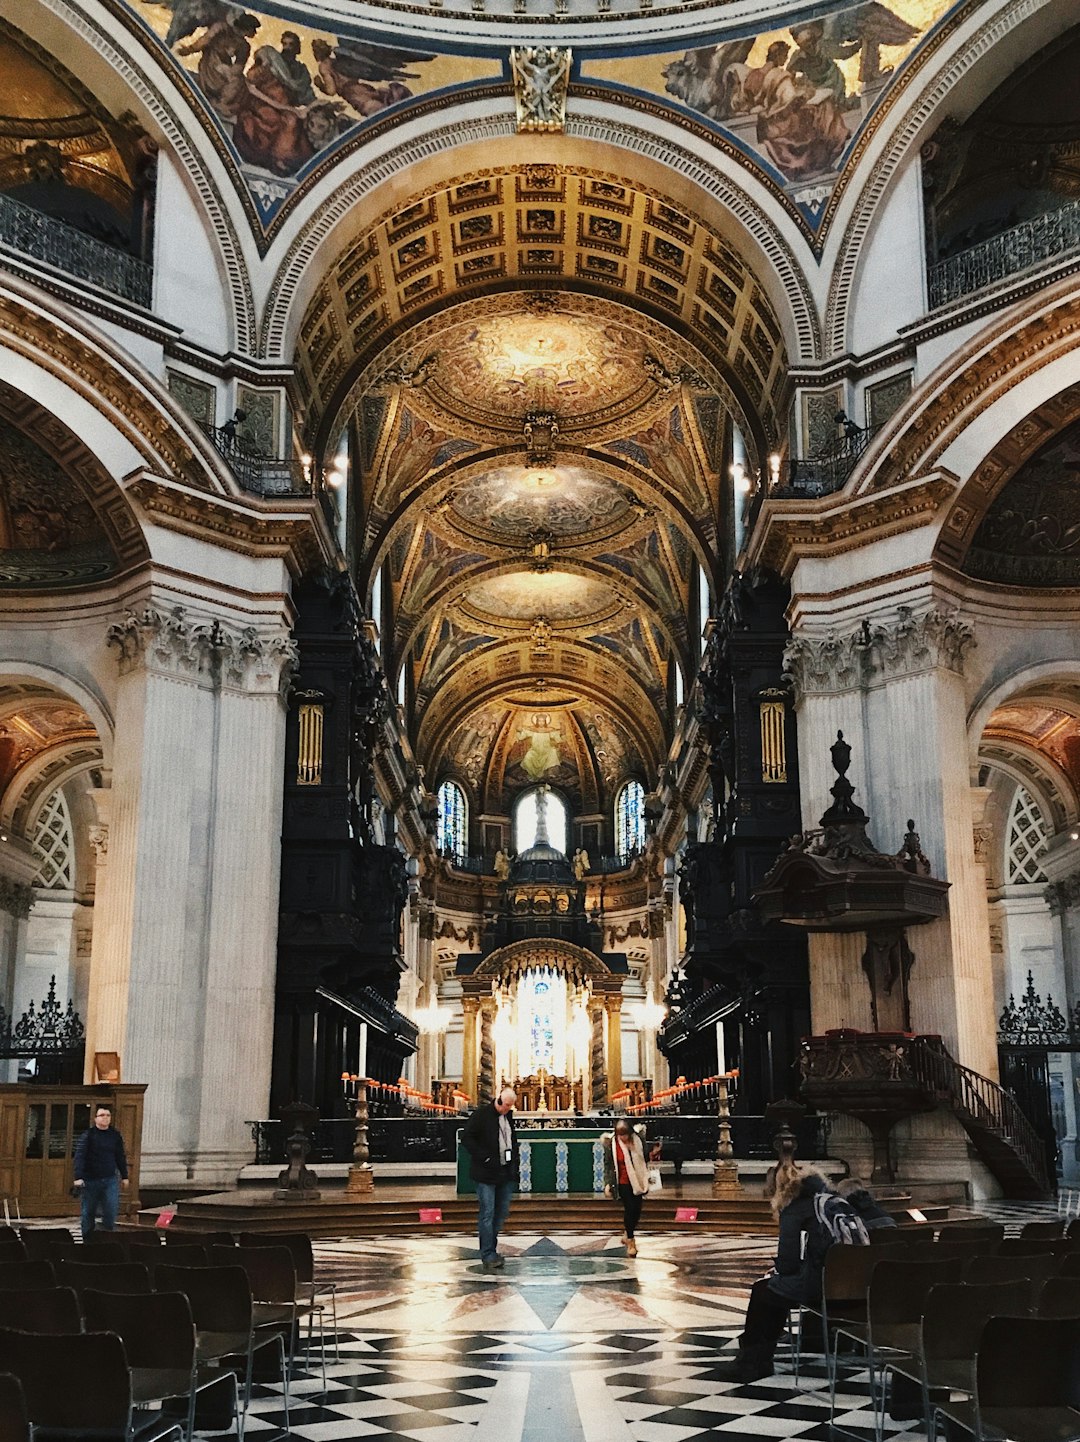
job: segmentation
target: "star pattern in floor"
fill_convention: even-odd
[[[668,1236],[642,1239],[636,1261],[608,1234],[504,1238],[505,1270],[484,1274],[470,1238],[425,1236],[354,1240],[318,1245],[319,1276],[337,1282],[340,1361],[329,1361],[326,1394],[315,1371],[300,1376],[294,1384],[291,1431],[302,1442],[372,1437],[381,1442],[703,1442],[714,1434],[733,1439],[794,1438],[830,1442],[829,1382],[821,1358],[807,1357],[796,1383],[789,1345],[780,1346],[777,1376],[748,1386],[725,1380],[722,1369],[734,1356],[750,1285],[768,1266],[776,1241],[765,1237]],[[870,1442],[874,1432],[865,1370],[855,1362],[843,1371],[837,1397],[836,1426],[859,1442]],[[263,1386],[254,1401],[248,1431],[262,1442],[284,1426],[280,1386]],[[920,1436],[918,1423],[886,1421],[886,1438]]]

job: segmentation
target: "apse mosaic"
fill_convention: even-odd
[[[953,7],[949,0],[866,0],[860,4],[827,7],[814,18],[801,18],[788,26],[683,51],[581,61],[580,78],[665,98],[705,119],[774,178],[812,227],[819,226],[848,156],[899,76]]]
[[[261,222],[268,225],[304,179],[364,124],[401,111],[421,97],[502,76],[503,62],[385,45],[360,31],[344,35],[221,0],[125,0],[130,9],[189,76],[242,173]]]

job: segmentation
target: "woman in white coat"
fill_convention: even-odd
[[[623,1207],[624,1223],[623,1239],[629,1257],[637,1256],[635,1234],[648,1188],[646,1155],[642,1135],[623,1117],[615,1123],[613,1131],[602,1137],[604,1168],[604,1195],[612,1200],[617,1196]],[[648,1160],[655,1161],[660,1157],[660,1148],[657,1144],[650,1150]]]

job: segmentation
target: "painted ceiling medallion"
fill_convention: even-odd
[[[646,367],[646,343],[634,330],[603,317],[571,313],[538,315],[516,308],[450,326],[441,341],[438,360],[423,399],[451,416],[478,426],[521,434],[525,416],[547,415],[557,421],[558,435],[615,426],[657,399],[661,389]]]
[[[524,540],[540,532],[556,538],[578,537],[601,530],[620,530],[640,514],[632,497],[619,486],[579,465],[558,462],[549,467],[503,466],[475,477],[456,489],[449,508],[450,518],[465,529],[494,532],[499,537]]]
[[[465,593],[464,600],[468,607],[486,616],[511,622],[531,622],[539,616],[550,622],[575,622],[613,608],[613,593],[606,584],[573,573],[551,570],[546,572],[517,572],[489,578],[475,584]]]

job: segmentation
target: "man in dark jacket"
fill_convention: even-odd
[[[518,1169],[518,1147],[512,1114],[517,1095],[508,1087],[493,1101],[476,1109],[467,1120],[462,1135],[462,1145],[469,1155],[471,1176],[477,1192],[479,1248],[485,1271],[494,1271],[504,1265],[504,1260],[497,1252],[498,1237],[508,1215]]]
[[[96,1228],[97,1213],[100,1209],[102,1230],[114,1231],[119,1203],[119,1185],[128,1186],[128,1167],[122,1134],[112,1125],[112,1109],[103,1102],[95,1108],[92,1125],[81,1137],[76,1148],[74,1160],[74,1184],[81,1192],[81,1230],[84,1241]]]

